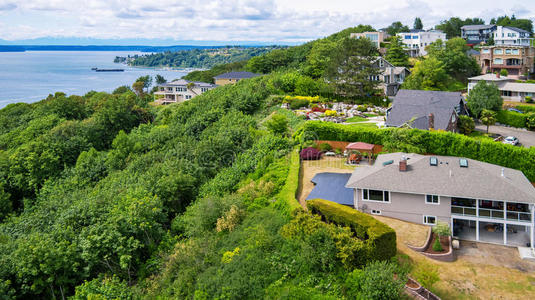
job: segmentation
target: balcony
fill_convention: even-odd
[[[506,203],[504,208],[504,202],[485,200],[477,200],[479,203],[472,199],[465,199],[453,198],[451,208],[451,214],[453,215],[482,218],[498,220],[502,220],[521,222],[531,222],[531,213],[527,204],[519,203]]]

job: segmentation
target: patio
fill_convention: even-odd
[[[494,223],[479,221],[479,242],[483,242],[504,245],[504,239],[503,224],[499,223]],[[507,246],[522,246],[524,247],[530,243],[530,234],[529,229],[525,226],[507,224]],[[476,241],[476,228],[475,221],[463,220],[454,219],[454,236],[462,240]]]

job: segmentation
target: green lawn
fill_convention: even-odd
[[[469,136],[473,138],[484,140],[492,140],[494,139],[488,136],[484,133],[479,131],[475,131],[468,135]]]
[[[377,125],[374,123],[358,123],[354,124],[351,124],[347,126],[362,127],[373,128],[377,128]]]
[[[377,114],[371,113],[365,113],[364,115],[368,117],[373,117],[377,116]]]
[[[350,122],[353,123],[366,121],[368,119],[361,117],[355,116],[350,118],[349,117],[346,121],[346,122]]]

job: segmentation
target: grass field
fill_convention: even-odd
[[[356,116],[349,118],[345,121],[348,122],[353,123],[366,121],[367,119],[362,117]]]

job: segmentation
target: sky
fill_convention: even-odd
[[[395,20],[411,26],[415,17],[421,18],[426,29],[452,16],[482,18],[488,21],[495,16],[516,14],[517,18],[535,18],[535,0],[510,0],[506,1],[488,0],[340,0],[204,0],[27,0],[0,0],[0,40],[15,42],[41,38],[39,42],[82,44],[90,44],[98,39],[105,40],[107,44],[124,44],[120,40],[137,41],[141,44],[166,45],[186,41],[192,44],[210,41],[254,41],[268,43],[298,43],[326,36],[346,28],[360,24],[369,24],[377,28],[384,28]]]

